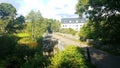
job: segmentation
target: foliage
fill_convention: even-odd
[[[95,39],[99,39],[100,35],[99,36],[100,32],[100,31],[95,29],[94,24],[93,26],[93,22],[92,24],[90,20],[89,19],[86,23],[86,24],[83,25],[79,32],[80,40],[82,41],[86,41],[86,39],[92,39],[90,38]],[[97,34],[94,33],[98,32],[97,33]],[[100,27],[95,27],[98,28]]]
[[[16,14],[16,9],[14,8],[15,7],[10,4],[6,3],[0,3],[0,25],[1,29],[0,30],[3,32],[1,33],[6,32],[6,31],[8,28],[11,29],[9,28],[12,24],[13,26],[13,20]]]
[[[78,32],[70,28],[65,28],[60,30],[61,33],[65,33],[74,35]]]
[[[80,15],[78,16],[82,16],[82,15],[86,10],[88,7],[89,0],[78,0],[78,2],[76,6],[76,13]]]
[[[80,36],[82,36],[86,38],[92,38],[92,39],[100,41],[102,46],[98,47],[101,48],[106,49],[116,52],[120,53],[119,51],[120,47],[119,45],[120,43],[120,35],[119,37],[120,33],[120,27],[119,29],[120,23],[119,24],[120,20],[120,6],[119,8],[120,4],[120,1],[118,0],[79,0],[76,7],[77,14],[82,15],[84,13],[88,16],[89,20],[89,22],[84,26],[82,28],[80,32]]]
[[[29,33],[31,37],[29,37],[33,40],[34,40],[42,36],[42,35],[46,30],[46,22],[42,21],[44,20],[43,17],[42,17],[40,12],[38,11],[39,12],[32,11],[28,14],[27,19],[28,22],[26,23],[26,27],[24,31],[27,33]]]
[[[27,62],[25,62],[22,66],[22,68],[36,68],[47,67],[50,62],[49,58],[44,56],[43,55],[42,47],[41,42],[42,44],[42,38],[39,38],[37,41],[38,45],[35,50],[36,50],[36,51],[33,58],[32,58]]]
[[[45,18],[43,18],[40,12],[41,11],[35,12],[36,11],[32,11],[26,16],[28,17],[21,16],[23,15],[17,16],[16,17],[16,12],[17,12],[15,8],[11,4],[5,3],[0,3],[0,45],[0,55],[1,53],[0,60],[0,67],[3,68],[21,68],[19,67],[26,68],[26,67],[31,68],[29,67],[33,68],[45,66],[48,66],[49,62],[50,62],[48,58],[44,57],[42,53],[42,37],[43,33],[47,32],[49,28],[54,31],[59,31],[60,24],[57,20],[53,20]]]
[[[17,35],[15,36],[22,37],[26,37],[31,36],[27,33],[19,33],[14,35]]]
[[[19,38],[14,37],[16,36],[8,35],[4,35],[0,37],[0,45],[1,43],[0,48],[0,55],[1,53],[0,59],[3,58],[8,57],[10,54],[11,56],[11,54],[13,51],[17,42]]]
[[[0,56],[0,63],[1,64],[0,67],[5,67],[13,63],[14,60],[15,60],[15,56],[13,57],[16,48],[17,41],[19,40],[19,38],[15,36],[12,35],[3,35],[0,37],[0,43],[2,44],[0,45],[0,50],[1,50],[0,53],[2,55]],[[18,65],[16,61],[16,65],[15,66],[17,66]],[[3,61],[5,61],[3,62]],[[17,58],[17,57],[16,58]],[[12,60],[13,60],[13,61]],[[16,60],[17,61],[17,60]]]
[[[53,31],[57,32],[55,31],[59,31],[60,27],[60,23],[56,20],[49,19],[43,18],[40,12],[41,11],[35,12],[36,11],[31,11],[27,16],[26,18],[27,20],[25,31],[26,32],[30,34],[31,35],[31,39],[34,40],[38,38],[44,34],[42,33],[49,32],[47,33],[52,33]]]
[[[97,36],[94,38],[100,39],[102,39],[104,42],[105,40],[114,42],[116,41],[117,41],[117,43],[120,38],[119,33],[120,35],[120,30],[119,28],[120,24],[117,22],[120,22],[119,17],[120,19],[120,15],[119,13],[120,11],[118,6],[119,6],[120,1],[118,0],[115,1],[111,0],[110,1],[106,0],[102,1],[103,0],[93,0],[95,1],[89,0],[85,0],[88,2],[83,2],[83,0],[79,0],[78,4],[77,5],[77,10],[78,14],[82,15],[80,14],[83,13],[85,11],[86,14],[89,14],[89,19],[90,19],[89,23],[92,24],[89,28],[92,26],[93,27],[93,31],[89,31],[90,33],[94,33],[92,34]],[[81,10],[84,9],[84,10],[83,12],[79,11]],[[85,7],[83,9],[81,6],[81,5]],[[112,6],[111,4],[112,2]],[[93,38],[95,37],[91,37]]]
[[[10,33],[17,32],[17,30],[19,30],[23,29],[24,25],[23,23],[25,22],[24,16],[20,15],[19,17],[16,17],[16,12],[17,12],[14,6],[10,4],[6,3],[1,3],[0,6],[0,25],[1,29],[0,27],[0,33]]]
[[[50,19],[47,21],[52,25],[50,27],[52,31],[57,32],[59,32],[60,28],[60,22],[56,20]]]
[[[17,17],[16,18],[14,21],[14,25],[13,26],[15,30],[19,30],[14,32],[21,32],[25,27],[25,17],[21,15]]]
[[[51,65],[48,67],[53,68],[88,68],[88,66],[86,64],[83,54],[83,50],[81,48],[73,46],[67,46],[69,47],[65,48],[65,50],[60,52],[61,53],[56,54],[51,60]]]
[[[6,3],[1,3],[0,6],[0,15],[1,17],[0,18],[4,18],[8,16],[13,17],[14,17],[16,13],[16,9],[10,4]]]
[[[41,42],[42,44],[42,38],[38,38],[40,39],[36,42],[37,44],[37,46],[33,47],[33,42],[29,42],[29,44],[17,44],[17,43],[20,38],[13,35],[4,35],[0,37],[0,44],[1,42],[0,48],[1,52],[0,50],[1,57],[0,55],[0,67],[5,67],[6,68],[6,67],[10,68],[13,67],[11,68],[17,67],[18,68],[22,66],[24,64],[28,62],[34,62],[34,60],[33,60],[37,52],[40,56],[41,54],[41,59],[43,59],[42,56],[42,51],[41,46],[42,48]],[[32,45],[32,47],[31,47],[27,45]],[[41,62],[43,62],[42,60]]]

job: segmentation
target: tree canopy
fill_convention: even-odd
[[[0,6],[0,18],[10,17],[14,17],[16,14],[16,9],[14,8],[15,7],[10,4],[6,3],[1,3]]]
[[[13,21],[16,15],[16,11],[15,7],[10,4],[6,3],[1,3],[0,6],[0,24],[1,28],[0,31],[3,32],[9,31],[8,28],[10,29],[11,26],[13,26]]]
[[[79,33],[80,37],[80,40],[85,41],[87,39],[92,39],[96,41],[99,41],[96,43],[98,44],[94,44],[95,46],[96,47],[106,50],[115,54],[120,54],[120,50],[119,52],[120,46],[119,47],[120,41],[120,27],[119,29],[120,23],[120,0],[79,0],[76,7],[76,13],[80,15],[80,17],[83,13],[86,14],[89,19],[87,23],[82,27]],[[99,42],[99,45],[98,43]],[[97,45],[99,46],[96,46]]]
[[[119,29],[120,24],[119,21],[120,23],[119,17],[120,19],[120,6],[119,8],[120,4],[120,1],[118,0],[79,0],[76,7],[76,11],[77,11],[76,13],[80,15],[83,13],[86,13],[84,14],[88,15],[89,20],[91,20],[88,22],[92,24],[88,26],[89,29],[92,25],[94,29],[94,30],[90,32],[91,31],[88,31],[94,35],[98,35],[98,36],[94,38],[99,38],[99,39],[101,38],[103,40],[109,40],[107,39],[112,40],[116,40],[117,42],[120,38],[119,33],[120,35],[120,27]]]

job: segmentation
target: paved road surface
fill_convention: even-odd
[[[97,67],[98,68],[120,68],[120,56],[117,56],[111,55],[105,52],[94,48],[90,48],[90,51],[92,59],[92,63],[96,65]]]
[[[97,68],[120,68],[120,56],[117,56],[111,55],[103,51],[90,47],[90,51],[91,59],[92,63],[96,65]],[[86,45],[82,45],[78,42],[77,42],[65,37],[57,35],[58,34],[53,34],[53,38],[54,37],[60,40],[66,45],[75,45],[83,47],[86,47]]]
[[[75,41],[71,39],[67,38],[66,37],[55,34],[53,34],[53,37],[58,39],[62,42],[60,43],[63,43],[63,45],[74,45],[82,47],[87,47],[85,45],[81,45],[78,41]]]

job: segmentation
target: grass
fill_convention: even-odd
[[[32,41],[30,38],[30,34],[28,33],[19,33],[17,34],[13,34],[16,36],[21,38],[22,39],[18,40],[18,44],[23,45],[25,45],[31,47],[37,47],[38,43],[36,41]]]
[[[17,33],[19,34],[14,34],[18,37],[29,37],[31,35],[27,33]]]

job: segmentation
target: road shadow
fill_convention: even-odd
[[[89,46],[89,50],[91,58],[91,62],[96,65],[97,68],[119,68],[120,66],[120,56],[116,56],[108,54],[108,53],[94,48],[90,47]]]

